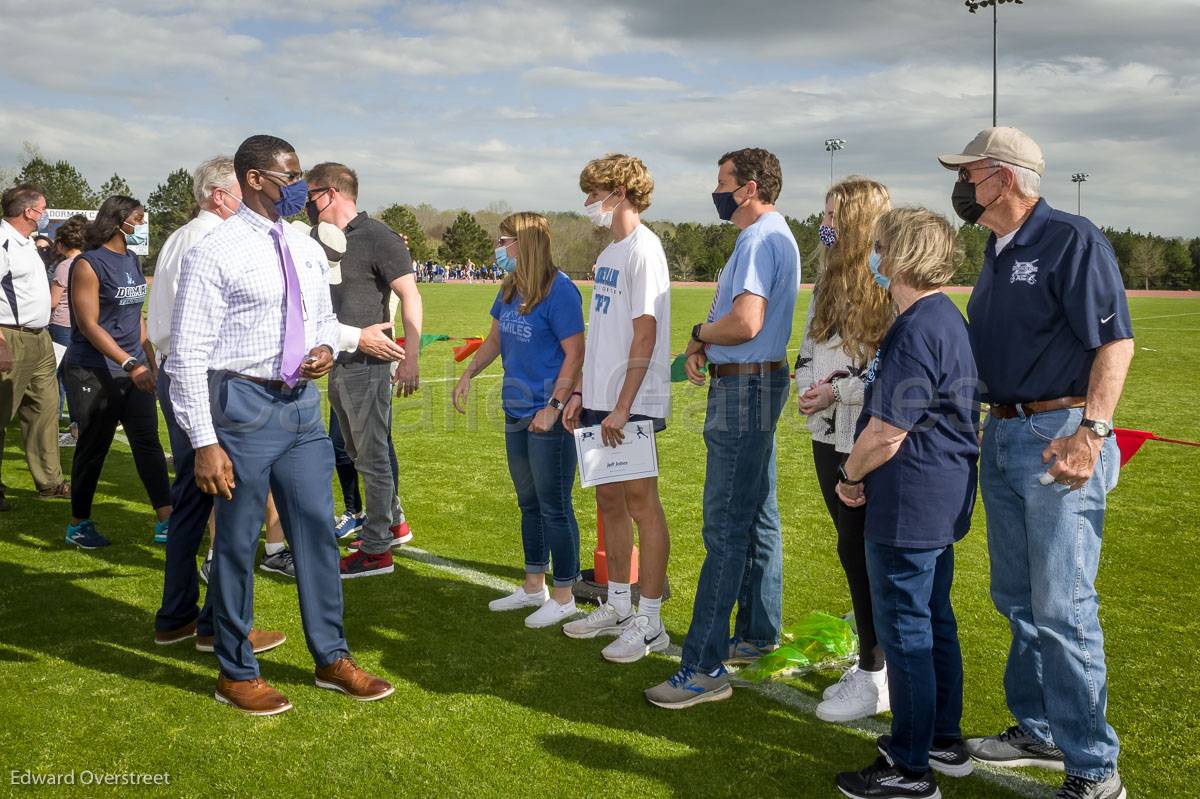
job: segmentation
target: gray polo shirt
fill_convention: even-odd
[[[341,261],[342,283],[330,286],[333,309],[340,323],[360,328],[391,320],[389,313],[390,285],[393,280],[414,272],[411,255],[402,238],[381,221],[369,217],[366,212],[360,212],[344,229],[347,241],[346,251]],[[344,353],[339,359],[381,363],[385,362],[357,353]]]

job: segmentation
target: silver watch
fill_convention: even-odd
[[[1089,428],[1101,438],[1107,438],[1113,435],[1114,433],[1111,423],[1101,420],[1083,419],[1080,424],[1081,427]]]

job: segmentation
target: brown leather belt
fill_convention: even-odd
[[[1085,407],[1086,397],[1064,397],[1058,399],[1021,403],[1013,405],[995,404],[991,405],[989,411],[992,416],[999,419],[1008,419],[1065,409]]]
[[[41,332],[47,328],[39,328],[29,327],[21,325],[4,323],[0,323],[0,328],[2,328],[27,333],[36,334]]]
[[[776,370],[786,367],[786,360],[779,361],[748,363],[708,364],[708,374],[713,377],[722,377],[734,375],[759,375],[764,376]]]
[[[304,388],[308,381],[306,380],[300,380],[293,386],[288,386],[284,381],[261,378],[237,373],[229,372],[228,375],[235,378],[252,382],[265,387],[272,391],[283,392],[293,392]]]

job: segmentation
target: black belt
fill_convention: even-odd
[[[8,329],[21,332],[37,334],[47,329],[44,327],[35,328],[16,324],[0,323],[0,328]]]
[[[225,372],[230,377],[240,379],[252,382],[277,392],[294,392],[304,388],[308,382],[307,380],[299,380],[293,386],[289,386],[282,380],[275,380],[246,375],[233,372]]]
[[[722,377],[734,375],[756,375],[765,376],[774,371],[786,367],[786,360],[749,363],[708,364],[709,375],[713,377]]]

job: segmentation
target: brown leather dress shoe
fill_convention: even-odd
[[[286,635],[279,631],[267,631],[252,629],[248,637],[254,654],[259,654],[273,649],[286,642]],[[214,636],[197,636],[195,646],[198,651],[209,653],[214,652]]]
[[[69,482],[64,481],[56,486],[49,488],[38,490],[38,497],[44,499],[70,499],[71,495],[71,488]]]
[[[196,622],[194,621],[172,631],[156,631],[154,638],[155,644],[160,645],[171,645],[191,638],[196,635]]]
[[[339,691],[358,701],[375,701],[393,694],[394,687],[389,683],[364,671],[349,657],[344,657],[327,666],[317,668],[315,674],[315,685],[320,688]]]
[[[249,715],[266,716],[279,714],[291,709],[292,705],[282,694],[274,689],[260,677],[249,680],[231,680],[222,675],[218,679],[214,696],[217,701],[231,706]]]

